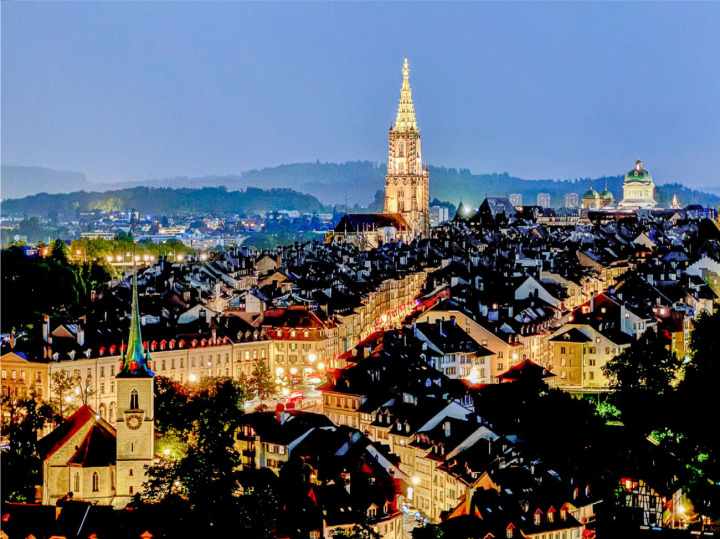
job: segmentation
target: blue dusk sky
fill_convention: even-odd
[[[502,172],[525,178],[572,178],[622,174],[640,157],[659,183],[678,181],[694,187],[719,187],[720,179],[720,2],[458,2],[342,2],[2,2],[2,164],[37,166],[84,172],[95,182],[232,173],[293,162],[366,160],[384,162],[387,155],[387,130],[394,119],[399,93],[403,57],[409,57],[414,102],[423,138],[423,158],[432,165],[471,169],[473,173]]]

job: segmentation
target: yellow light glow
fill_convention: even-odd
[[[282,394],[286,396],[289,395],[290,391],[288,388],[283,388],[282,393]]]
[[[189,377],[189,381],[191,382],[195,382],[197,378],[195,374],[191,374]]]
[[[412,478],[412,482],[414,485],[418,485],[420,482],[420,478],[416,476],[413,476]]]
[[[166,448],[163,451],[164,455],[168,456],[169,454],[170,456],[170,449]]]
[[[308,358],[310,362],[315,362],[316,360],[316,355],[311,353]]]
[[[284,368],[280,367],[277,367],[275,373],[276,371],[276,376],[282,376],[284,372]]]
[[[296,368],[292,368],[291,367],[290,372],[292,375],[296,375],[297,374],[297,370]]]

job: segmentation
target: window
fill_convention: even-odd
[[[250,355],[249,351],[245,351],[244,354],[244,358],[245,360],[249,360],[250,359]]]
[[[566,347],[562,346],[560,350],[561,355],[562,354],[566,354]]]
[[[75,474],[74,483],[74,488],[75,492],[79,492],[80,490],[80,474],[78,473]]]
[[[105,392],[105,386],[104,382],[101,382],[100,385],[100,394],[104,394]]]
[[[110,376],[115,376],[115,367],[113,366],[111,366]]]
[[[105,370],[104,366],[101,366],[100,369],[100,377],[103,378],[105,377]]]
[[[605,350],[605,354],[608,355],[612,352],[611,351],[610,347],[606,347]]]
[[[175,360],[173,357],[171,360],[171,370],[174,370],[175,368]]]
[[[135,410],[139,408],[139,402],[138,393],[136,389],[131,390],[130,401],[130,409]]]
[[[561,358],[561,363],[560,361],[561,366],[565,367],[567,362],[566,358],[562,357],[564,358]]]
[[[26,379],[26,371],[22,370],[20,376],[21,381],[25,381]]]
[[[498,370],[503,370],[503,363],[498,363],[497,366]]]
[[[6,380],[7,378],[7,373],[6,369],[2,369],[2,374],[1,376],[2,380]]]
[[[16,380],[16,370],[12,370],[11,373],[11,380]]]
[[[132,476],[133,476],[133,469],[129,469],[129,474],[127,475]]]
[[[41,383],[42,381],[42,374],[39,370],[36,374],[36,381],[37,383]]]
[[[503,359],[503,351],[499,351],[497,355],[498,360],[499,359]]]
[[[99,490],[99,476],[97,472],[94,472],[92,478],[92,488],[93,492],[98,492]]]
[[[115,392],[115,388],[114,381],[111,381],[110,384],[110,393],[114,393]]]
[[[277,451],[280,454],[285,454],[285,446],[278,446]]]
[[[129,486],[129,494],[133,494],[134,493],[134,489],[133,486]]]
[[[184,367],[184,358],[180,358],[180,363],[179,365],[182,370]]]

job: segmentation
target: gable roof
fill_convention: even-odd
[[[102,419],[99,419],[92,409],[88,406],[84,405],[71,415],[67,420],[38,442],[38,451],[43,460],[47,460],[51,456],[64,445],[90,421],[96,422],[96,426],[100,425],[114,437],[116,433],[115,429],[108,423]],[[93,458],[95,458],[94,448],[93,446]]]

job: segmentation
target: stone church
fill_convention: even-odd
[[[390,241],[401,241],[408,242],[418,237],[428,237],[430,232],[429,205],[429,174],[427,166],[422,163],[421,136],[416,120],[409,79],[409,67],[407,57],[402,68],[403,78],[401,89],[401,95],[395,122],[389,129],[389,147],[385,191],[384,212],[380,214],[346,214],[332,232],[326,237],[326,241],[344,241],[356,244],[365,250]]]
[[[116,378],[119,407],[115,425],[110,424],[87,405],[80,408],[62,424],[39,442],[39,449],[43,459],[43,481],[42,504],[51,505],[71,494],[73,498],[121,508],[131,502],[134,496],[142,491],[142,485],[145,480],[145,468],[153,464],[154,456],[154,375],[150,367],[150,356],[143,351],[138,306],[137,280],[134,276],[130,330],[127,349]]]

